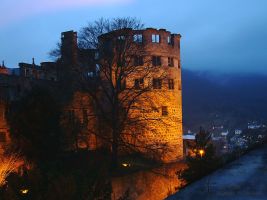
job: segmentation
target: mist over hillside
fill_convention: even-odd
[[[222,124],[230,129],[233,128],[244,127],[250,121],[256,121],[267,122],[267,75],[245,74],[217,74],[206,72],[199,72],[187,70],[182,70],[183,96],[183,109],[184,131],[189,130],[187,129],[197,131],[201,125],[208,130],[213,124]]]

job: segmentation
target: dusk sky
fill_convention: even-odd
[[[125,17],[130,16],[141,20],[147,27],[164,28],[174,33],[179,33],[182,35],[181,46],[181,56],[183,68],[197,70],[206,70],[218,72],[240,72],[267,73],[267,1],[265,0],[193,0],[127,0],[1,0],[0,8],[1,12],[0,23],[0,60],[5,60],[6,66],[11,67],[17,67],[19,62],[31,62],[32,57],[35,57],[36,63],[50,60],[47,53],[56,46],[55,44],[59,41],[61,32],[71,30],[78,31],[89,22],[102,18]]]

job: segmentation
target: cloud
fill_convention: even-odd
[[[133,1],[134,0],[18,0],[20,1],[14,0],[0,0],[2,1],[0,7],[1,13],[0,24],[0,28],[5,25],[13,22],[19,20],[23,19],[26,17],[33,16],[37,14],[49,12],[54,11],[58,11],[71,8],[91,7],[96,6],[102,6],[119,5],[129,3]]]

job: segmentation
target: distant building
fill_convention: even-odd
[[[236,134],[234,135],[241,135],[242,134],[242,130],[240,129],[235,129],[234,133]]]
[[[183,135],[183,150],[184,156],[193,155],[195,154],[194,149],[191,148],[195,145],[195,138],[196,134],[194,133],[190,133],[192,132],[184,134]]]
[[[252,121],[254,122],[249,122],[247,128],[250,129],[258,129],[262,127],[262,125],[256,121]]]

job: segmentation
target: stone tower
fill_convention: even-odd
[[[77,32],[72,31],[68,31],[66,32],[62,32],[61,35],[61,59],[65,65],[66,64],[73,66],[77,65],[78,55],[77,35]]]
[[[151,127],[144,133],[143,138],[146,143],[167,144],[167,149],[162,151],[162,155],[159,157],[165,162],[172,162],[180,159],[183,157],[182,122],[182,98],[181,75],[180,52],[180,41],[181,35],[177,34],[172,34],[164,29],[157,30],[152,28],[149,28],[145,30],[135,32],[136,37],[143,38],[143,44],[144,50],[142,54],[155,69],[151,74],[147,80],[144,80],[144,84],[151,84],[152,89],[147,95],[149,99],[153,99],[153,105],[156,108],[151,111],[147,111],[143,116],[157,119],[155,123],[148,123]],[[143,103],[144,109],[145,109],[145,103]]]
[[[164,29],[158,29],[148,28],[144,30],[134,30],[128,29],[115,31],[105,34],[100,37],[100,43],[109,46],[119,40],[123,42],[129,38],[134,44],[135,52],[127,52],[126,54],[130,55],[130,65],[138,65],[136,72],[131,73],[126,78],[126,88],[134,88],[138,90],[142,88],[148,88],[148,91],[140,97],[140,98],[131,109],[130,114],[133,118],[137,116],[140,120],[146,121],[142,130],[133,130],[127,134],[131,128],[125,128],[126,135],[131,135],[128,139],[130,143],[135,143],[139,149],[148,155],[154,158],[158,158],[165,162],[172,162],[183,158],[182,123],[182,98],[181,75],[180,52],[180,34],[172,34]],[[155,153],[154,149],[159,150]],[[139,132],[137,135],[134,131]],[[116,58],[117,55],[113,52]],[[101,48],[100,55],[101,57]]]

